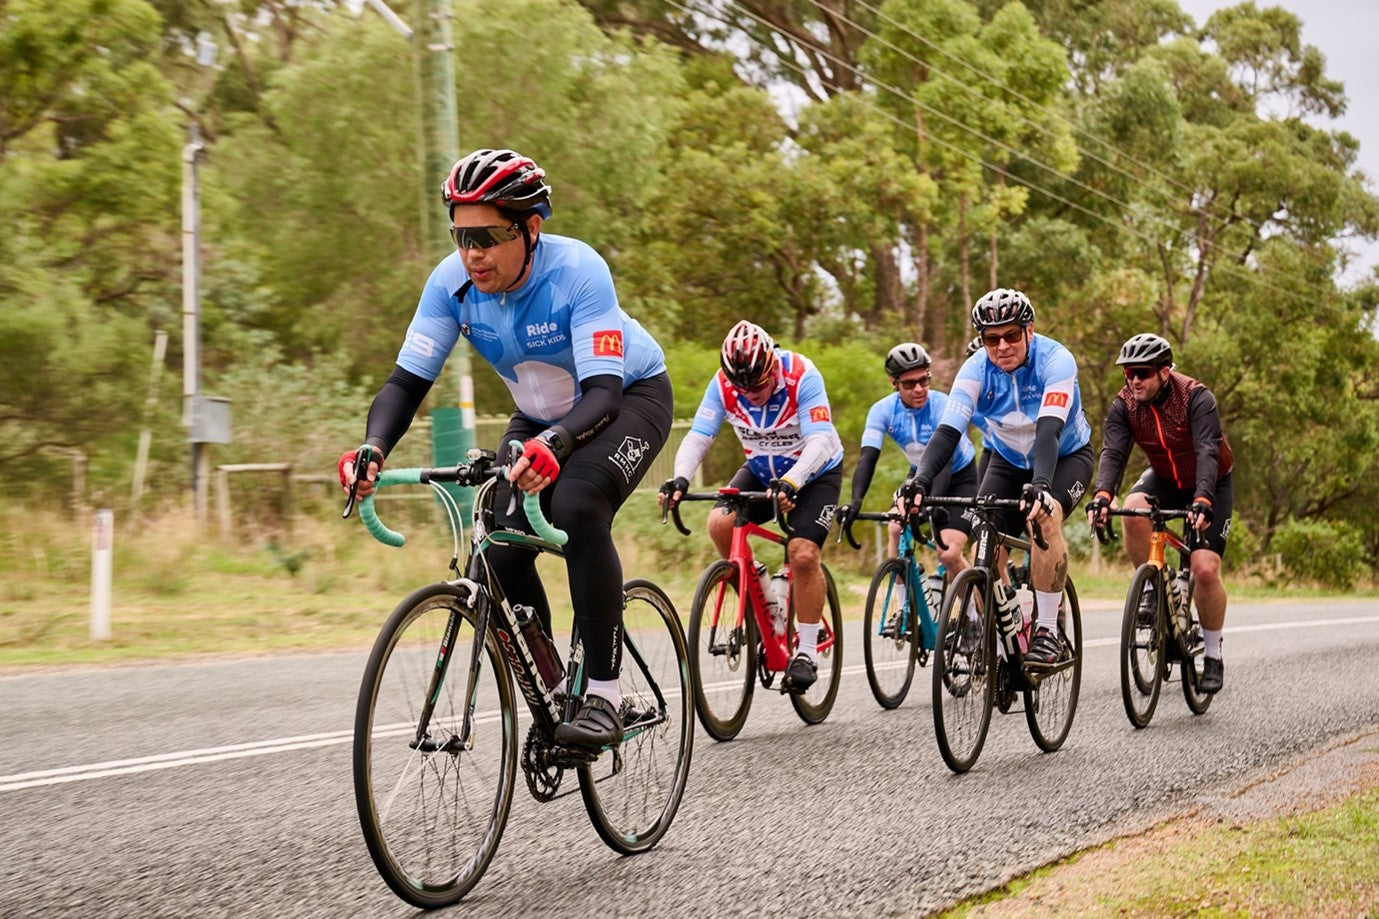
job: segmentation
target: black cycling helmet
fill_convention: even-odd
[[[1168,341],[1157,335],[1150,333],[1140,333],[1127,340],[1122,346],[1116,365],[1141,365],[1164,366],[1173,364],[1173,355],[1172,348]]]
[[[552,213],[549,202],[551,188],[543,182],[546,174],[534,161],[511,150],[479,149],[458,160],[451,169],[442,186],[443,203],[449,208],[462,204],[485,204],[521,213],[533,211],[548,219]]]
[[[729,382],[741,390],[757,389],[773,374],[779,362],[773,340],[762,328],[743,319],[734,326],[723,341],[720,356],[721,367]]]
[[[1035,314],[1032,304],[1026,295],[1018,290],[999,288],[987,293],[978,300],[971,311],[972,326],[979,332],[988,327],[1016,323],[1027,326],[1035,320]]]
[[[885,371],[891,379],[896,379],[903,373],[911,370],[930,367],[930,357],[923,347],[917,343],[911,342],[904,342],[897,345],[890,350],[885,360]]]

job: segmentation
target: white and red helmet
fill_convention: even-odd
[[[729,382],[739,389],[744,390],[759,388],[775,371],[779,363],[773,340],[762,328],[743,319],[734,326],[723,341],[720,357],[721,367]]]
[[[442,199],[447,208],[465,204],[484,204],[519,212],[535,210],[544,218],[549,218],[551,211],[549,201],[551,189],[544,181],[546,173],[529,158],[507,149],[479,149],[456,161],[442,185]]]

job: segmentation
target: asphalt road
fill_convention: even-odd
[[[806,728],[781,696],[759,690],[742,736],[723,745],[698,732],[690,783],[675,823],[658,848],[639,857],[619,857],[599,842],[576,795],[538,806],[520,783],[507,831],[489,872],[465,901],[442,915],[522,917],[563,916],[910,916],[929,912],[1086,846],[1147,826],[1222,788],[1242,784],[1336,738],[1379,725],[1379,604],[1367,600],[1232,605],[1226,639],[1226,688],[1205,716],[1191,717],[1175,684],[1167,686],[1150,729],[1133,730],[1121,709],[1116,661],[1119,612],[1102,603],[1084,611],[1086,658],[1078,717],[1062,751],[1039,754],[1020,714],[997,715],[976,769],[957,777],[944,766],[934,741],[926,669],[899,710],[883,712],[871,698],[861,665],[860,622],[848,622],[843,690],[827,723]],[[367,648],[348,653],[70,670],[0,677],[0,917],[401,917],[415,914],[379,880],[362,843],[353,802],[349,762],[353,703]]]

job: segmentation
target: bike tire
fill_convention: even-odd
[[[933,658],[932,701],[936,738],[942,758],[953,772],[961,774],[969,771],[978,759],[989,729],[993,708],[996,665],[994,621],[988,591],[988,574],[984,569],[967,568],[958,574],[949,586],[939,618]],[[977,619],[978,641],[976,650],[968,654],[962,650],[961,639],[969,608],[975,606],[979,611]]]
[[[789,695],[791,703],[799,717],[807,724],[819,724],[827,718],[836,700],[841,678],[843,659],[842,619],[840,604],[834,580],[826,566],[821,565],[826,589],[826,602],[818,638],[818,657],[819,678],[805,693]],[[788,626],[792,649],[798,644],[795,632],[795,616],[792,603]]]
[[[1203,652],[1203,646],[1199,640],[1195,644],[1182,640],[1179,645],[1181,651],[1179,664],[1182,687],[1187,706],[1194,715],[1204,714],[1211,704],[1214,694],[1202,693],[1197,689],[1201,676],[1201,663]],[[1189,633],[1200,627],[1194,602],[1189,609]],[[1189,590],[1190,596],[1196,592]]]
[[[1055,752],[1064,744],[1073,723],[1079,698],[1083,652],[1083,640],[1080,609],[1074,584],[1070,578],[1066,580],[1060,616],[1063,633],[1072,650],[1071,666],[1043,675],[1036,687],[1023,690],[1026,719],[1032,738],[1043,752]]]
[[[1136,729],[1142,729],[1148,725],[1154,713],[1160,696],[1164,670],[1164,583],[1158,568],[1146,562],[1135,571],[1127,594],[1123,614],[1120,647],[1120,678],[1122,699],[1127,717]],[[1153,595],[1155,614],[1147,624],[1140,621],[1140,608],[1146,585]]]
[[[757,669],[757,629],[750,603],[741,626],[735,624],[738,606],[737,568],[727,560],[719,559],[709,566],[701,577],[692,604],[687,638],[696,712],[705,731],[717,741],[730,741],[741,731],[750,709]]]
[[[615,851],[629,855],[647,851],[656,845],[673,821],[685,788],[690,766],[694,736],[693,685],[686,646],[677,613],[667,595],[653,582],[635,578],[624,585],[623,652],[619,679],[626,736],[620,745],[592,764],[577,770],[581,795],[594,828],[602,840]]]
[[[863,644],[866,674],[873,696],[883,709],[895,709],[903,702],[911,686],[917,661],[919,632],[916,599],[909,596],[908,579],[909,561],[893,557],[885,560],[877,568],[871,582],[864,613]]]
[[[479,881],[497,851],[512,802],[517,760],[516,715],[511,681],[492,625],[483,637],[475,636],[476,614],[457,587],[440,582],[420,589],[401,602],[384,624],[366,665],[356,708],[353,753],[354,792],[366,847],[383,879],[402,900],[425,910],[457,903]],[[427,735],[443,748],[429,752],[413,749],[422,705],[433,692],[436,700]],[[478,680],[469,692],[469,668],[476,641],[480,642]],[[458,736],[466,706],[472,706],[471,735],[462,743]],[[431,686],[440,656],[449,660],[439,686]],[[447,648],[443,640],[452,616],[458,626]]]

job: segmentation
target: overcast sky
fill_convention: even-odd
[[[1280,6],[1295,13],[1303,23],[1303,42],[1317,47],[1324,54],[1327,76],[1344,82],[1347,112],[1333,123],[1320,125],[1347,131],[1360,141],[1359,167],[1368,177],[1368,187],[1372,193],[1379,193],[1379,55],[1374,44],[1379,37],[1379,0],[1255,0],[1260,8]],[[1351,281],[1379,264],[1379,243],[1363,245],[1351,244],[1358,254],[1357,263],[1344,276]],[[1214,0],[1178,0],[1181,7],[1201,24],[1217,9],[1236,4]]]

